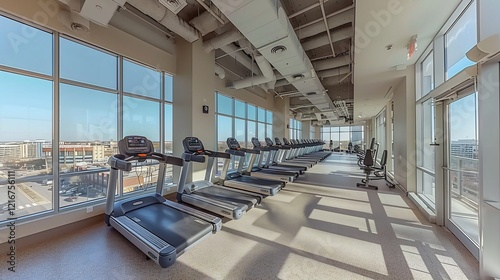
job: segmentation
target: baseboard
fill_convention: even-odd
[[[425,217],[430,223],[436,223],[436,216],[432,209],[430,209],[427,205],[419,196],[419,195],[413,192],[409,192],[408,195],[409,198]]]

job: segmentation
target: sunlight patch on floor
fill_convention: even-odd
[[[318,205],[338,208],[352,211],[365,213],[369,214],[373,214],[373,212],[370,203],[366,202],[355,201],[341,198],[323,197],[322,197],[320,201],[319,200]]]
[[[450,257],[441,255],[436,255],[437,258],[440,262],[448,275],[450,279],[457,280],[464,279],[464,280],[468,279],[468,278],[460,268],[454,259]]]
[[[363,232],[367,232],[376,234],[377,233],[374,220],[363,218],[350,215],[341,214],[322,210],[314,209],[311,213],[309,217],[311,219],[319,220],[320,221],[332,223],[332,226],[335,226],[335,224],[340,225],[351,227],[358,229]]]
[[[403,209],[399,207],[385,206],[384,204],[384,209],[386,213],[387,217],[391,218],[398,219],[415,222],[419,222],[419,221],[414,212],[410,209]]]
[[[401,207],[406,208],[410,208],[409,206],[404,200],[399,193],[395,194],[382,193],[378,193],[378,196],[382,204],[387,205]]]
[[[311,228],[302,227],[297,233],[294,239],[290,243],[290,247],[308,252],[320,256],[345,263],[355,267],[385,275],[388,275],[388,273],[381,245],[375,243],[336,234],[329,233]]]
[[[292,253],[287,258],[277,277],[280,279],[354,279],[372,279],[353,272],[334,266],[326,264],[315,259],[305,257]]]
[[[415,279],[433,279],[429,272],[428,268],[419,252],[417,248],[412,246],[401,245],[402,252],[411,271],[411,272]]]
[[[410,226],[392,223],[391,222],[392,227],[397,238],[412,241],[420,241],[424,243],[432,244],[441,245],[440,241],[439,241],[434,232],[430,229],[423,229],[416,226]]]

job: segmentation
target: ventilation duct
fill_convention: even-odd
[[[215,64],[215,75],[221,79],[224,79],[225,77],[225,71],[222,67],[217,64]]]
[[[204,50],[208,53],[215,49],[218,49],[231,43],[239,40],[243,38],[242,34],[236,30],[232,30],[226,32],[203,43]]]
[[[251,77],[241,80],[232,82],[229,87],[236,89],[240,89],[256,85],[259,85],[275,81],[276,79],[272,67],[266,59],[262,56],[255,56],[255,60],[261,71],[262,75],[255,76]]]
[[[350,66],[348,65],[340,67],[337,68],[320,71],[317,72],[318,77],[322,78],[320,79],[325,79],[325,78],[338,76],[347,74],[351,72],[350,70]]]
[[[305,96],[306,93],[313,91],[318,93],[318,95],[303,97],[307,99],[320,110],[327,110],[334,107],[329,97],[325,94],[325,90],[318,78],[311,62],[307,56],[298,39],[279,0],[243,0],[239,3],[232,0],[211,0],[236,27],[283,77],[300,91]],[[297,81],[293,77],[300,73],[305,77]],[[323,31],[326,30],[322,21]],[[331,26],[336,26],[341,24],[334,24]],[[257,84],[254,80],[253,84]]]
[[[310,39],[302,43],[302,45],[305,51],[307,51],[318,48],[322,46],[330,44],[329,43],[329,38],[327,34],[317,36]],[[330,33],[332,40],[332,42],[336,42],[353,37],[353,27],[348,27],[350,28],[346,28],[339,30],[331,32]]]
[[[340,56],[332,58],[321,60],[320,60],[313,62],[313,65],[316,70],[319,71],[345,66],[350,65],[350,57],[347,55],[343,55],[345,56]]]
[[[223,25],[219,23],[219,21],[212,16],[208,11],[204,12],[198,16],[192,19],[189,23],[197,29],[203,36],[209,33],[214,31]]]
[[[171,11],[165,7],[155,0],[128,0],[127,2],[143,13],[149,16],[157,21],[164,26],[189,42],[193,42],[199,39],[199,35],[198,31]]]
[[[349,23],[354,22],[354,9],[351,7],[342,12],[327,18],[327,22],[329,27],[340,26]],[[316,23],[303,28],[297,29],[297,35],[299,39],[310,37],[321,33],[326,31],[326,29],[324,21],[320,21]]]

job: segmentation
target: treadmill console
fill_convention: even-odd
[[[127,136],[118,142],[119,153],[128,156],[136,156],[140,154],[149,154],[154,152],[154,147],[151,141],[146,138],[147,137],[141,136]]]
[[[280,139],[277,137],[275,137],[275,143],[277,146],[281,146],[282,145]]]
[[[238,141],[233,137],[229,137],[226,142],[229,150],[240,150],[241,148],[241,147]]]
[[[266,137],[265,140],[266,141],[266,145],[270,147],[274,145],[272,141],[269,137]]]
[[[261,144],[259,140],[257,139],[259,138],[254,137],[251,139],[252,145],[253,143],[254,148],[260,148],[261,146]]]
[[[283,138],[283,141],[285,145],[290,145],[290,142],[287,140],[289,139]]]
[[[200,154],[204,152],[205,150],[203,145],[201,141],[196,137],[187,137],[183,140],[183,144],[185,152],[190,152],[194,153],[195,152]]]

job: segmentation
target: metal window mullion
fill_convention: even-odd
[[[432,171],[423,167],[419,166],[417,166],[417,169],[428,175],[435,177],[435,172]]]
[[[58,80],[62,83],[75,86],[92,89],[93,90],[111,93],[117,94],[117,89],[113,89],[99,86],[85,83],[67,79],[61,78]]]
[[[160,99],[147,96],[140,95],[128,93],[129,92],[124,92],[123,90],[119,91],[125,96],[127,97],[131,97],[136,99],[147,100],[145,101],[159,102],[163,102]]]
[[[123,56],[118,56],[117,64],[118,72],[118,84],[117,82],[118,87],[117,118],[117,140],[122,139],[123,135],[123,62]],[[118,197],[123,197],[123,171],[120,171],[118,178],[117,183],[120,187],[118,189]]]
[[[54,32],[53,37],[53,111],[53,118],[52,122],[53,126],[52,137],[52,163],[53,183],[52,200],[53,208],[53,212],[56,213],[60,211],[59,198],[60,181],[59,178],[59,153],[60,131],[60,111],[59,107],[60,103],[60,83],[59,76],[60,78],[59,55],[59,33]]]
[[[160,152],[163,153],[165,152],[165,123],[166,125],[165,118],[165,106],[166,106],[164,101],[165,99],[165,76],[161,71],[160,73],[161,77],[160,78],[160,90],[161,88],[160,97],[161,101],[160,102],[160,131]]]
[[[52,76],[40,73],[38,73],[27,70],[16,68],[11,67],[3,65],[0,65],[0,71],[2,71],[17,74],[25,76],[37,78],[45,80],[53,81],[54,76],[53,78],[54,73],[53,72]]]

